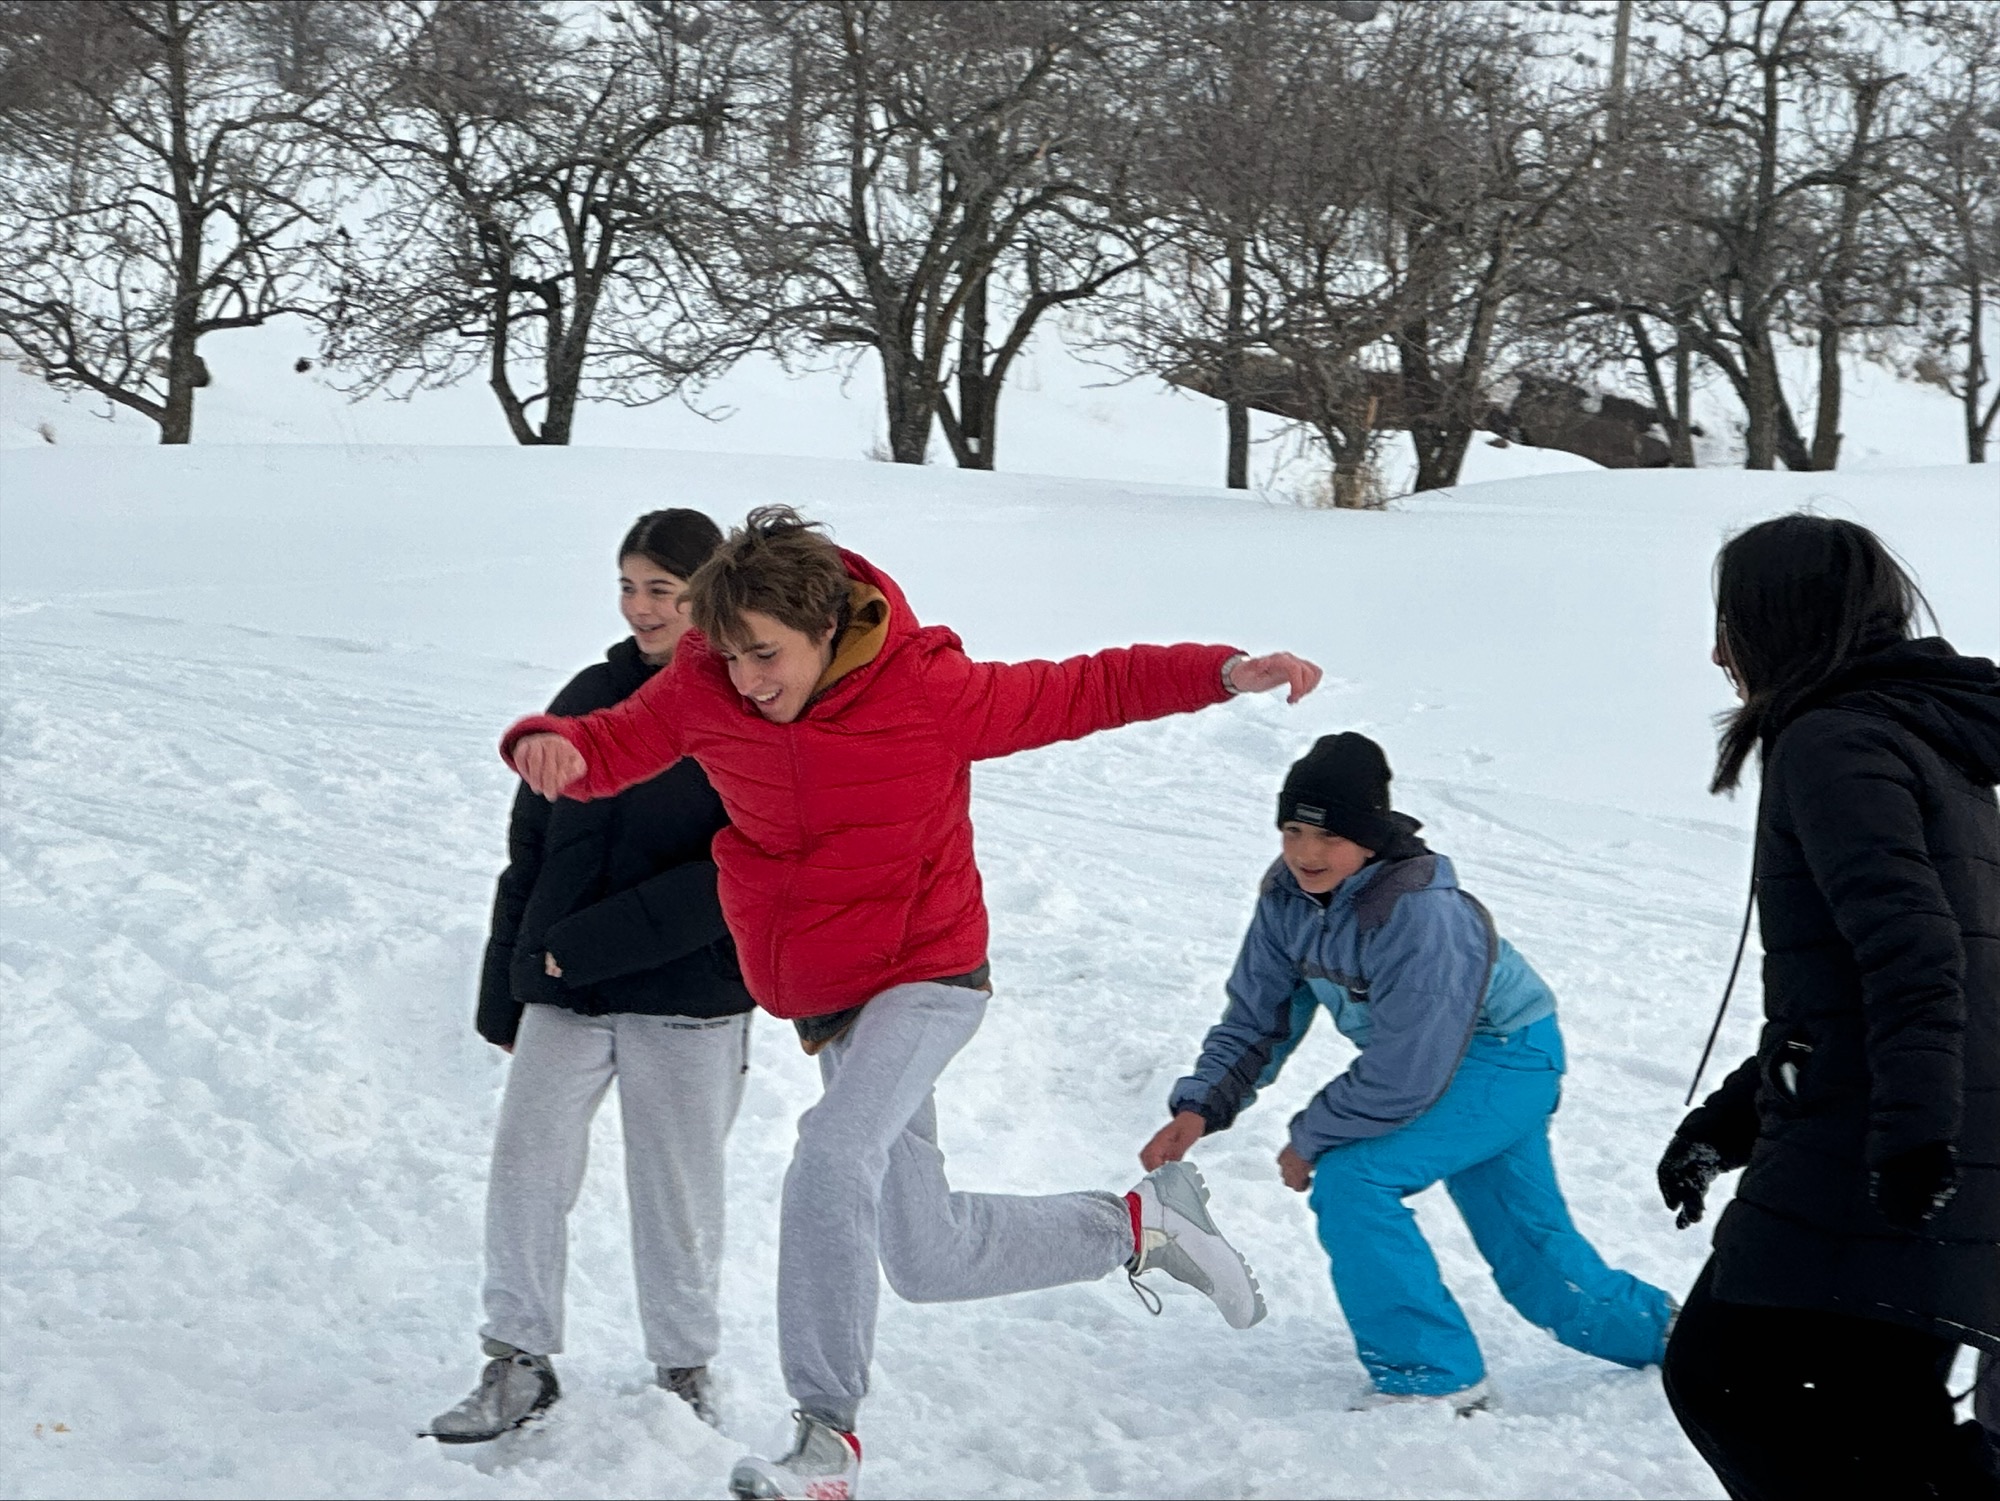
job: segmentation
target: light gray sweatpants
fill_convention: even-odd
[[[899,985],[871,999],[849,1031],[819,1054],[825,1094],[799,1121],[798,1141],[783,1189],[778,1304],[781,1361],[789,1393],[804,1412],[849,1431],[868,1388],[881,1274],[902,1298],[919,1302],[960,1301],[1095,1279],[1123,1265],[1134,1249],[1129,1211],[1121,1196],[1101,1191],[1029,1197],[953,1192],[937,1142],[933,1083],[980,1026],[988,997],[982,991],[935,983]]]
[[[548,1004],[529,1004],[524,1011],[500,1111],[486,1205],[485,1336],[543,1355],[561,1352],[568,1218],[584,1179],[591,1120],[615,1076],[619,1089],[638,1299],[647,1358],[658,1367],[701,1366],[711,1361],[719,1345],[717,1302],[724,1224],[724,1147],[741,1099],[747,1065],[748,1014],[714,1020],[624,1014],[588,1017]]]

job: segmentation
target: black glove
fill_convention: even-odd
[[[1946,1207],[1959,1188],[1955,1148],[1947,1142],[1928,1142],[1891,1157],[1869,1175],[1870,1196],[1880,1214],[1894,1225],[1907,1230],[1917,1230]]]
[[[1657,1167],[1657,1182],[1666,1207],[1677,1211],[1676,1226],[1683,1229],[1701,1220],[1705,1211],[1705,1194],[1714,1180],[1725,1168],[1724,1157],[1714,1145],[1677,1133],[1670,1142]]]

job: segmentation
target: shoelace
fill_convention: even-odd
[[[1148,1312],[1154,1316],[1160,1316],[1163,1308],[1163,1301],[1157,1293],[1143,1284],[1136,1273],[1128,1265],[1127,1272],[1129,1285]]]

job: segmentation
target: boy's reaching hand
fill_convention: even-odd
[[[1288,1142],[1278,1155],[1277,1162],[1281,1177],[1287,1187],[1296,1192],[1307,1192],[1312,1185],[1313,1166],[1297,1153]]]
[[[1206,1133],[1206,1122],[1204,1116],[1192,1111],[1181,1111],[1147,1143],[1140,1153],[1141,1166],[1149,1173],[1166,1163],[1181,1161],[1189,1149]]]
[[[584,756],[562,736],[548,732],[525,735],[511,747],[511,757],[514,768],[533,791],[554,802],[565,787],[583,776],[587,770]]]
[[[1289,687],[1287,703],[1295,704],[1318,685],[1323,675],[1321,667],[1289,652],[1277,652],[1262,656],[1233,658],[1224,668],[1225,685],[1234,693],[1257,693],[1281,686]]]

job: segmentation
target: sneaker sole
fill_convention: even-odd
[[[511,1424],[501,1429],[490,1432],[474,1434],[450,1434],[429,1430],[418,1431],[417,1437],[431,1438],[442,1444],[460,1445],[490,1442],[543,1420],[560,1397],[559,1390],[544,1394],[534,1407]]]
[[[1172,1165],[1184,1170],[1156,1183],[1162,1205],[1172,1208],[1216,1240],[1235,1258],[1249,1286],[1252,1304],[1252,1315],[1246,1322],[1239,1324],[1225,1316],[1231,1327],[1241,1329],[1252,1328],[1267,1316],[1268,1309],[1257,1278],[1249,1262],[1217,1228],[1209,1211],[1210,1191],[1198,1167],[1185,1159]]]

